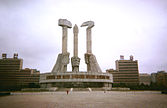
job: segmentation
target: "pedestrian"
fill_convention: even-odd
[[[67,96],[69,92],[67,89]]]
[[[106,89],[105,88],[104,93],[106,93]]]

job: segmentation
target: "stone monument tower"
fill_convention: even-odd
[[[68,52],[67,51],[67,44],[68,36],[67,38],[68,30],[66,29],[71,28],[72,28],[72,26],[71,22],[66,19],[59,19],[58,23],[60,27],[61,25],[62,27],[62,53],[59,54],[55,65],[52,70],[53,75],[54,74],[61,73],[65,73],[67,70],[67,64],[69,64],[69,57],[70,53]]]
[[[75,73],[79,72],[79,70],[80,58],[78,56],[78,35],[79,29],[78,31],[78,27],[75,23],[74,29],[73,27],[74,39],[74,47],[73,51],[74,49],[73,56],[71,59],[72,68],[72,72],[76,72]]]
[[[87,72],[90,73],[102,73],[101,69],[100,68],[98,63],[97,62],[95,55],[92,54],[92,43],[91,32],[91,28],[94,27],[94,22],[92,21],[86,21],[88,22],[84,22],[81,26],[81,27],[88,26],[86,30],[86,44],[87,42],[86,47],[87,45],[86,49],[87,47],[87,52],[85,54],[85,62],[87,65]]]
[[[71,22],[65,19],[59,19],[58,23],[62,28],[62,52],[58,55],[56,63],[51,72],[42,74],[40,76],[40,81],[41,87],[46,88],[52,87],[69,88],[73,88],[79,87],[84,88],[88,88],[93,87],[91,88],[98,87],[107,87],[110,89],[111,89],[113,80],[112,81],[112,76],[111,74],[103,73],[102,72],[97,62],[95,55],[93,55],[92,50],[92,45],[91,30],[94,25],[94,23],[93,21],[89,21],[85,22],[81,25],[81,27],[88,26],[86,30],[86,47],[87,51],[85,54],[85,62],[87,65],[87,71],[79,71],[80,59],[78,56],[78,36],[79,30],[77,25],[75,23],[75,26],[73,28],[73,33],[74,35],[73,40],[74,38],[73,47],[73,55],[71,59],[72,71],[67,71],[67,66],[69,63],[69,57],[70,53],[67,50],[67,32],[68,28],[72,28],[72,26]]]

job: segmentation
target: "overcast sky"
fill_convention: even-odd
[[[81,59],[80,70],[82,71],[86,70],[86,65],[84,61],[84,55],[86,52],[86,27],[81,28],[80,26],[83,22],[91,20],[95,22],[95,25],[92,29],[92,47],[93,53],[96,57],[101,69],[105,72],[106,69],[115,68],[115,61],[118,60],[120,55],[124,55],[125,59],[129,59],[129,55],[133,55],[135,60],[138,60],[140,73],[150,73],[155,72],[159,70],[163,70],[167,71],[167,0],[0,0],[0,54],[7,53],[9,57],[13,57],[13,53],[19,53],[19,58],[23,58],[24,68],[35,68],[41,71],[41,73],[50,72],[56,62],[57,57],[60,52],[61,54],[62,32],[62,28],[58,24],[58,19],[62,18],[67,19],[71,22],[73,26],[76,24],[79,26],[79,56]],[[73,55],[73,33],[72,29],[68,29],[68,52],[70,52],[70,59]],[[71,71],[71,64],[68,65],[68,70]]]

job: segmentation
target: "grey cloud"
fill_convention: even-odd
[[[38,68],[43,71],[50,70],[56,61],[56,58],[61,49],[61,39],[62,38],[57,39],[56,35],[61,35],[61,31],[56,31],[57,29],[50,27],[52,23],[57,27],[57,20],[64,14],[61,14],[62,4],[60,3],[65,3],[65,1],[51,0],[0,0],[0,54],[4,52],[9,53],[9,55],[13,55],[13,53],[18,52],[20,57],[24,59],[24,63],[26,67]],[[147,3],[152,6],[155,7],[153,13],[158,15],[148,17],[146,20],[144,15],[142,18],[144,21],[141,23],[146,23],[147,27],[146,29],[140,28],[138,37],[137,41],[133,42],[134,38],[132,36],[130,43],[125,42],[123,43],[119,43],[119,39],[108,40],[112,38],[106,37],[107,42],[106,44],[103,39],[99,42],[103,42],[107,45],[111,44],[114,48],[114,51],[108,52],[108,50],[103,50],[103,54],[99,54],[101,59],[99,62],[106,63],[109,58],[104,54],[108,53],[107,56],[115,56],[110,59],[111,63],[114,63],[115,60],[119,58],[120,53],[122,53],[121,49],[125,50],[125,55],[130,55],[134,52],[134,57],[139,60],[140,70],[143,72],[152,72],[154,67],[154,69],[165,69],[165,65],[167,67],[167,61],[166,57],[167,53],[167,46],[166,44],[167,40],[166,23],[167,4],[166,0],[159,0],[157,1],[153,0],[149,1],[133,0],[129,0],[126,5],[126,1],[114,1],[103,0],[104,1],[99,0],[100,4],[101,3],[99,7],[103,8],[103,6],[112,6],[113,2],[114,2],[114,6],[120,9],[120,11],[125,12],[123,14],[128,15],[126,12],[131,12],[129,15],[134,15],[133,18],[138,18],[140,21],[145,9],[147,9]],[[103,20],[98,20],[96,28],[93,29],[93,35],[101,33],[98,31],[102,28],[105,33],[100,34],[110,36],[114,31],[105,31],[104,27],[113,24],[109,21],[113,19],[109,17],[105,24]],[[152,21],[153,25],[158,27],[150,27],[149,23],[146,22],[150,20]],[[121,46],[116,48],[117,45],[113,45],[111,41],[118,41],[117,44]],[[69,15],[75,16],[76,12],[69,12]],[[99,49],[103,47],[98,45],[98,41],[95,46]],[[53,10],[56,9],[51,7],[59,6],[58,10]],[[145,4],[144,8],[140,7],[142,3]],[[56,14],[53,19],[49,18],[54,14]],[[143,14],[149,16],[149,11],[147,11],[147,14]],[[107,18],[106,14],[104,14],[103,18]],[[124,11],[124,7],[129,8],[125,11]],[[96,5],[96,2],[92,2],[92,4]],[[104,69],[106,65],[101,69],[106,70]],[[96,39],[92,41],[95,43]],[[149,8],[151,12],[152,8]],[[108,9],[107,12],[111,12]],[[45,23],[51,23],[48,25]],[[103,61],[103,57],[106,61]],[[117,56],[118,58],[113,59]],[[132,3],[134,5],[131,7]],[[80,35],[85,35],[84,33]],[[97,51],[100,53],[102,51]],[[137,8],[135,7],[137,4]],[[88,12],[82,11],[86,13]],[[85,14],[82,16],[86,16]]]

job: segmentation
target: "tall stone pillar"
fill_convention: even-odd
[[[67,48],[68,47],[67,44],[68,37],[67,39],[68,28],[72,28],[72,26],[71,22],[66,19],[59,19],[59,23],[58,21],[59,26],[63,27],[62,28],[62,53],[59,54],[55,65],[52,70],[53,75],[54,74],[59,73],[63,73],[67,71],[67,64],[69,64],[69,54],[71,53],[68,53]]]
[[[81,27],[88,26],[86,30],[86,43],[87,53],[91,54],[92,52],[92,41],[91,32],[91,28],[94,27],[94,22],[92,21],[86,21],[88,22],[84,22],[81,26]]]
[[[74,54],[73,52],[74,56],[73,54],[74,57],[78,57],[78,34],[79,32],[78,27],[75,23],[74,29],[73,27],[74,38],[73,42],[74,41],[73,45],[74,43]]]
[[[87,47],[87,52],[85,54],[85,62],[87,65],[87,72],[90,73],[102,73],[102,72],[98,63],[97,62],[96,58],[92,53],[92,43],[91,32],[91,28],[94,27],[94,22],[92,21],[86,21],[88,22],[84,22],[81,26],[81,27],[88,26],[86,30],[86,34],[87,40],[86,39],[87,45],[86,43]]]
[[[79,71],[80,58],[78,56],[78,35],[79,29],[78,31],[78,27],[75,23],[74,29],[73,27],[74,39],[74,43],[73,56],[71,59],[72,69],[72,71],[76,73],[79,72]]]
[[[86,42],[87,40],[87,45],[86,43],[87,47],[86,45],[87,49],[87,53],[92,53],[92,42],[91,33],[91,29],[89,27],[86,31],[87,33],[87,37],[86,35],[87,39]]]
[[[72,28],[72,26],[71,22],[65,19],[59,19],[59,26],[63,27],[62,28],[62,54],[63,54],[67,53],[67,43],[68,37],[67,39],[68,30],[66,29],[71,28]]]
[[[62,35],[62,52],[63,54],[67,53],[67,43],[68,37],[67,39],[67,34],[68,30],[67,32],[67,26],[62,26],[62,32],[63,30]]]

